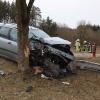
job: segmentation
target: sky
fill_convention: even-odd
[[[35,0],[34,5],[40,8],[42,16],[42,18],[46,19],[48,16],[54,21],[58,23],[63,25],[64,24],[65,24],[70,27],[74,28],[80,23],[78,22],[85,21],[87,23],[93,24],[100,25],[100,11],[99,13],[100,5],[100,0]],[[10,2],[12,1],[10,0],[9,0]]]

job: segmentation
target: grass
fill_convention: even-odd
[[[61,79],[55,79],[51,80],[43,79],[39,76],[41,75],[36,76],[32,76],[34,77],[29,81],[27,81],[23,82],[21,78],[19,73],[15,73],[17,72],[17,65],[14,63],[10,61],[6,60],[2,58],[0,58],[0,70],[4,70],[8,75],[4,76],[0,76],[0,100],[100,100],[100,74],[99,72],[95,72],[86,70],[78,70],[76,74],[71,75],[69,74],[65,77]],[[34,89],[30,92],[25,92],[28,86],[32,86],[33,88]],[[65,85],[62,83],[63,81],[66,82],[66,81],[70,83],[70,85]],[[100,61],[100,58],[98,58],[98,61]]]

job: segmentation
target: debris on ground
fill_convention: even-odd
[[[41,74],[41,78],[48,79],[50,78],[46,76],[47,75]]]
[[[65,85],[70,85],[70,83],[68,82],[61,82]]]
[[[0,75],[3,76],[5,75],[5,72],[2,70],[0,70]]]
[[[34,75],[35,75],[39,74],[43,72],[43,68],[40,66],[34,66],[32,70]]]
[[[30,82],[23,82],[21,77],[20,79],[20,76],[18,72],[15,76],[15,74],[18,70],[17,68],[17,64],[15,64],[10,61],[8,61],[4,59],[0,58],[0,64],[1,62],[1,61],[5,63],[2,65],[0,65],[0,70],[3,70],[6,74],[7,77],[3,78],[0,78],[0,100],[32,100],[30,99],[39,100],[74,100],[99,100],[100,96],[100,73],[94,72],[95,71],[85,70],[77,70],[77,75],[72,75],[68,74],[68,76],[63,78],[64,79],[54,80],[50,81],[47,79],[43,79],[39,77],[34,77],[32,81]],[[31,89],[28,90],[29,85],[30,86],[33,86],[33,90],[30,91],[32,92],[27,92]],[[100,58],[95,58],[98,60],[94,60],[100,63]],[[61,82],[67,82],[71,84],[69,85],[67,85]],[[10,76],[7,75],[11,74],[10,75]],[[1,74],[0,77],[2,77]],[[44,72],[43,74],[45,75]]]

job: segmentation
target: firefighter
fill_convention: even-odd
[[[88,51],[87,46],[87,42],[88,41],[84,40],[83,45],[83,51],[86,52]]]
[[[96,56],[96,45],[95,41],[92,45],[92,57],[95,58]]]
[[[80,43],[80,39],[77,39],[75,42],[75,46],[76,52],[80,52],[81,48],[79,47],[81,46]]]

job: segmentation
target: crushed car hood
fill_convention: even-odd
[[[70,41],[62,39],[63,38],[57,37],[47,37],[49,38],[45,38],[43,39],[45,43],[52,44],[50,45],[61,44],[66,44],[70,45],[72,43]]]

